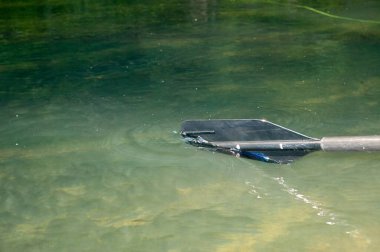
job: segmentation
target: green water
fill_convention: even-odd
[[[0,2],[0,251],[378,251],[380,247],[380,153],[313,153],[290,165],[273,165],[200,150],[185,144],[178,133],[182,120],[197,118],[264,118],[311,136],[380,134],[380,4],[376,1],[269,1],[239,0],[102,1],[19,0]]]

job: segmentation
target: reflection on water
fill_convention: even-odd
[[[263,118],[315,137],[331,135],[360,135],[379,134],[379,46],[380,36],[378,24],[356,20],[380,20],[378,2],[304,1],[227,1],[207,0],[177,1],[96,1],[68,1],[51,0],[43,2],[15,1],[0,4],[0,135],[0,249],[6,251],[232,251],[279,251],[288,249],[307,251],[377,251],[380,246],[378,196],[379,157],[378,153],[313,153],[291,165],[277,166],[204,151],[185,144],[177,133],[182,120],[198,118]],[[335,18],[330,15],[349,18]]]

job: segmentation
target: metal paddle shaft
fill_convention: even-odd
[[[321,139],[313,138],[273,123],[264,120],[252,119],[235,119],[233,120],[203,120],[185,121],[182,125],[181,133],[188,143],[198,146],[210,148],[214,150],[268,162],[279,163],[289,163],[300,157],[317,150],[332,151],[376,151],[380,150],[380,136],[344,137],[324,137]]]
[[[325,151],[380,151],[380,136],[354,136],[352,137],[323,137],[320,141],[321,149]]]
[[[214,145],[225,148],[235,148],[237,147],[242,150],[294,150],[298,149],[307,150],[340,151],[380,151],[380,136],[354,136],[352,137],[324,137],[319,140],[312,140],[308,141],[302,140],[294,141],[290,140],[270,141],[243,141],[213,142]]]

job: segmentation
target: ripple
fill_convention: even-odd
[[[349,235],[351,238],[355,239],[359,242],[365,244],[370,244],[370,239],[360,232],[359,228],[340,217],[337,213],[333,212],[326,207],[322,202],[316,200],[302,192],[298,189],[290,185],[285,181],[284,177],[273,177],[265,173],[259,169],[256,169],[256,173],[259,178],[265,178],[275,182],[276,184],[280,186],[281,190],[292,196],[293,199],[302,203],[309,206],[314,211],[316,216],[323,218],[325,224],[329,226],[338,226],[346,228],[345,234]],[[264,188],[262,188],[256,185],[256,182],[246,181],[245,184],[249,187],[248,193],[255,196],[257,199],[265,198],[269,199],[274,197],[270,193],[266,193]],[[238,158],[243,162],[252,166],[247,160]]]
[[[125,130],[123,134],[124,143],[124,147],[123,151],[125,151],[136,158],[141,159],[147,161],[152,161],[159,162],[164,160],[165,161],[172,159],[173,155],[176,156],[176,149],[178,145],[183,143],[180,140],[180,136],[172,131],[169,127],[155,125],[151,124],[142,124],[137,126],[131,127]],[[119,152],[122,151],[120,148]]]

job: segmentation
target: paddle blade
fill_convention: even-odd
[[[261,161],[273,163],[289,163],[313,151],[314,150],[301,148],[287,149],[239,149],[239,142],[248,142],[250,141],[264,143],[276,141],[282,141],[286,144],[286,141],[318,141],[318,139],[312,138],[302,134],[286,128],[264,120],[254,119],[234,119],[232,120],[201,120],[185,121],[182,125],[181,132],[182,136],[186,138],[189,143],[198,146],[207,147],[216,151],[237,155]],[[218,143],[235,142],[237,147],[227,148],[221,147]]]
[[[196,120],[183,122],[181,130],[181,134],[185,137],[191,137],[195,138],[199,136],[205,140],[210,142],[241,141],[257,141],[298,140],[318,140],[302,134],[275,124],[264,120],[254,119],[239,119],[225,120]]]

